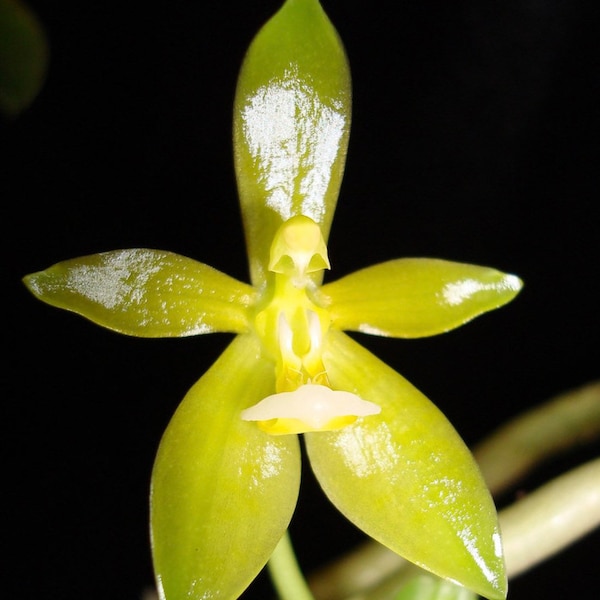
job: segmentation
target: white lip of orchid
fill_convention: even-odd
[[[341,428],[353,423],[357,418],[379,414],[381,409],[378,405],[364,400],[351,392],[334,390],[326,386],[309,383],[300,386],[295,391],[278,393],[266,397],[257,404],[241,412],[241,420],[256,421],[263,430],[273,434],[300,433],[315,431],[327,431]]]

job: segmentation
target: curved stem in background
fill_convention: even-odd
[[[542,462],[568,449],[587,443],[600,436],[600,381],[596,381],[566,392],[504,424],[474,448],[473,452],[491,492],[496,496],[511,486]]]
[[[514,577],[555,554],[600,525],[600,457],[572,470],[551,481],[500,512],[500,524],[503,536],[508,578]]]
[[[544,485],[499,513],[500,525],[502,529],[508,578],[512,578],[556,554],[600,525],[600,457],[578,467]],[[336,600],[365,598],[374,599],[394,597],[388,593],[389,588],[398,590],[400,585],[413,575],[416,568],[405,560],[374,541],[368,541],[354,551],[314,574],[310,579],[311,590],[319,600]]]
[[[377,542],[370,540],[344,555],[314,572],[309,578],[310,587],[317,600],[342,600],[352,598],[356,595],[385,585],[389,578],[394,580],[408,568],[413,567],[409,562]]]
[[[276,548],[268,562],[268,570],[279,597],[282,600],[315,600],[299,566],[293,549],[288,531],[286,531]]]

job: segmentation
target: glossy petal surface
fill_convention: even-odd
[[[324,491],[336,507],[361,530],[409,560],[438,575],[455,581],[488,598],[503,599],[507,593],[500,536],[494,504],[471,454],[453,427],[436,407],[407,381],[344,333],[332,331],[328,336],[323,358],[334,389],[345,389],[381,406],[381,414],[367,417],[340,431],[305,435],[311,465]]]
[[[286,529],[297,501],[300,473],[300,456],[297,436],[272,437],[239,417],[241,411],[273,391],[273,366],[260,358],[260,347],[254,335],[238,335],[213,366],[186,395],[163,436],[153,469],[151,495],[151,521],[154,564],[159,588],[167,600],[236,599],[265,564]]]
[[[143,337],[181,337],[217,331],[232,332],[246,332],[248,324],[247,308],[254,301],[255,291],[249,286],[206,265],[174,253],[148,249],[131,249],[107,252],[60,262],[46,270],[25,276],[24,282],[33,294],[48,304],[75,312],[98,324],[121,333]]]
[[[234,109],[234,143],[235,165],[249,257],[252,282],[257,285],[264,283],[269,259],[269,247],[280,224],[295,215],[305,215],[318,223],[326,241],[335,208],[345,161],[350,123],[351,98],[350,75],[345,52],[336,31],[317,0],[288,0],[257,34],[247,53],[239,76]]]
[[[428,258],[408,258],[389,261],[358,270],[321,288],[322,302],[329,306],[334,328],[345,330],[353,330],[371,334],[409,338],[427,336],[442,333],[457,327],[485,312],[500,307],[514,298],[523,286],[521,280],[513,275],[505,274],[494,269],[475,265]]]

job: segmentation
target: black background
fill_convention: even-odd
[[[103,330],[74,315],[48,307],[29,296],[19,278],[64,259],[116,248],[149,247],[171,250],[205,262],[241,279],[247,279],[242,228],[237,204],[230,137],[232,102],[237,73],[245,50],[260,25],[281,5],[277,0],[214,2],[160,0],[152,3],[79,3],[69,6],[31,1],[47,30],[51,48],[49,78],[35,103],[16,120],[1,122],[3,262],[7,340],[2,411],[4,526],[3,594],[12,599],[135,600],[152,581],[147,528],[147,497],[151,465],[160,436],[180,399],[229,342],[227,334],[172,340],[137,340]],[[423,340],[360,339],[437,403],[471,446],[507,418],[558,393],[598,377],[599,306],[598,193],[598,22],[582,0],[507,0],[502,3],[423,1],[355,3],[331,0],[322,3],[345,41],[353,75],[353,122],[347,166],[329,245],[334,277],[395,256],[430,256],[487,265],[522,276],[526,287],[513,303],[448,334]],[[329,506],[307,468],[292,529],[301,563],[308,570],[350,547],[363,537]],[[600,535],[595,532],[560,556],[512,581],[509,599],[564,599],[596,587]],[[598,453],[597,445],[568,454],[534,474],[504,502]],[[264,573],[243,597],[264,598],[272,593]]]

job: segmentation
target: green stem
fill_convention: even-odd
[[[311,592],[297,561],[291,542],[288,531],[287,530],[279,542],[268,562],[269,573],[279,596],[281,600],[315,600]]]
[[[600,436],[600,379],[561,394],[549,401],[522,414],[499,428],[474,449],[474,454],[492,494],[496,495],[508,489],[538,465],[563,451],[592,441]]]
[[[586,463],[554,479],[503,510],[499,514],[504,543],[507,574],[509,578],[514,577],[556,554],[600,526],[600,457]]]

